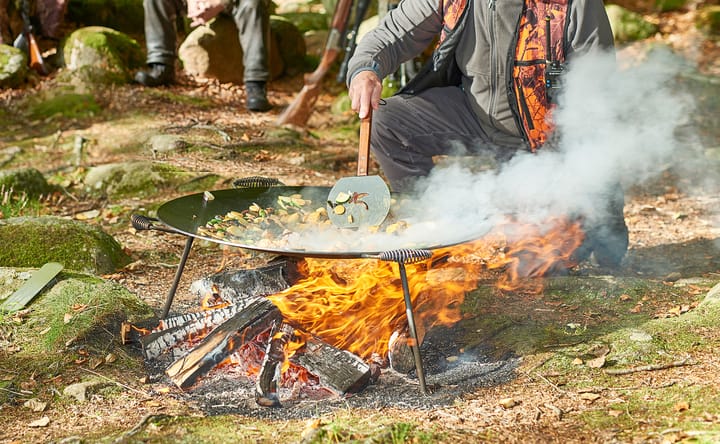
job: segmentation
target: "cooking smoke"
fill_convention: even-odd
[[[564,85],[554,117],[559,138],[552,148],[543,147],[535,154],[522,150],[508,161],[492,169],[477,171],[468,166],[467,158],[451,156],[427,178],[420,182],[413,196],[413,214],[399,214],[411,225],[399,236],[365,234],[364,247],[381,251],[397,248],[421,248],[479,238],[510,215],[520,222],[541,224],[554,216],[569,215],[582,216],[591,221],[603,219],[608,187],[619,184],[626,188],[652,178],[667,168],[669,159],[685,148],[678,135],[678,129],[687,123],[692,101],[676,87],[677,76],[683,67],[668,51],[654,50],[643,60],[630,66],[620,68],[614,54],[598,53],[579,58],[569,65],[564,80]],[[322,245],[331,240],[320,233],[309,244]],[[458,152],[474,151],[469,147],[458,147]]]

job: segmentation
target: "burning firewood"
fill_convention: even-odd
[[[250,340],[262,332],[270,328],[273,322],[278,322],[281,318],[281,313],[268,299],[258,298],[248,306],[220,325],[204,338],[199,345],[192,349],[189,353],[173,362],[165,372],[172,381],[179,387],[185,389],[193,385],[198,377],[206,373],[243,345],[246,339]]]
[[[338,394],[343,395],[360,391],[370,382],[371,372],[370,366],[357,356],[347,351],[338,349],[318,340],[310,338],[306,343],[304,349],[291,357],[290,361],[304,367],[311,373],[317,376],[323,384]]]
[[[236,314],[242,306],[231,305],[227,307],[218,309],[199,312],[194,312],[162,320],[158,331],[154,331],[140,338],[140,342],[144,353],[147,359],[154,359],[169,351],[177,344],[185,339],[202,331],[206,331],[222,323]]]
[[[271,330],[270,337],[265,352],[265,356],[258,375],[256,385],[256,401],[260,406],[269,407],[280,407],[280,400],[277,393],[278,382],[280,378],[280,365],[285,361],[285,347],[290,339],[294,331],[293,327],[285,323],[281,323],[279,327],[274,326]]]

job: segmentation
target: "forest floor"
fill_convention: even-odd
[[[526,355],[513,380],[464,394],[455,404],[432,410],[389,408],[380,411],[343,409],[315,421],[283,420],[270,421],[239,415],[220,415],[212,418],[174,390],[140,382],[143,375],[137,372],[106,374],[127,388],[120,396],[95,399],[88,403],[57,406],[48,425],[31,424],[36,416],[16,407],[0,404],[0,414],[4,419],[0,442],[229,442],[300,442],[311,433],[328,442],[447,442],[717,442],[720,438],[720,415],[718,375],[720,368],[720,328],[700,323],[691,325],[697,339],[682,351],[667,343],[668,362],[686,361],[609,378],[594,379],[573,370],[544,366],[562,352],[550,351]],[[267,114],[251,114],[244,109],[244,93],[241,87],[183,78],[173,87],[150,91],[135,85],[119,86],[98,94],[97,101],[104,106],[101,117],[76,120],[13,121],[12,128],[3,133],[2,147],[31,140],[43,154],[43,172],[59,171],[68,165],[67,148],[78,135],[88,140],[87,163],[94,165],[131,160],[160,160],[193,172],[213,172],[230,179],[257,175],[277,178],[287,185],[330,186],[341,177],[353,175],[357,153],[356,126],[353,115],[331,113],[332,104],[344,87],[327,82],[306,128],[298,130],[297,143],[275,145],[277,116],[302,86],[302,77],[273,81],[269,95],[276,108]],[[714,171],[700,171],[691,177],[681,174],[688,169],[671,167],[658,177],[629,189],[624,213],[630,232],[630,249],[622,268],[611,273],[619,277],[646,277],[672,288],[675,282],[686,282],[675,289],[677,301],[640,299],[645,311],[655,318],[679,318],[697,309],[699,300],[720,278],[718,259],[720,188],[707,185]],[[93,210],[101,211],[95,220],[114,236],[133,257],[133,265],[105,278],[117,281],[158,311],[174,278],[176,260],[182,252],[185,240],[176,236],[131,230],[127,216],[154,208],[181,193],[116,202],[93,199],[66,199],[48,206],[48,213],[76,218]],[[190,283],[224,268],[245,267],[262,262],[265,257],[204,244],[193,250],[180,283],[173,311],[195,310],[198,298],[189,291]],[[700,38],[690,24],[692,13],[648,14],[662,26],[658,39],[669,43],[698,65],[700,72],[711,77],[720,74],[718,44]],[[129,137],[138,140],[163,132],[203,138],[211,148],[164,154],[161,159],[146,149],[125,150]],[[510,308],[527,317],[537,316],[541,307],[553,306],[540,295],[527,303],[517,294],[489,305],[488,311]],[[381,438],[369,432],[380,424],[413,423],[413,431],[393,429]],[[9,111],[26,91],[2,91],[3,106]],[[240,151],[217,147],[221,132],[244,145]],[[577,275],[602,275],[606,272],[589,265]],[[632,45],[620,53],[629,58],[639,49]],[[32,88],[41,92],[51,80],[42,80]],[[200,106],[176,98],[191,97],[204,103]],[[653,264],[662,274],[647,276]],[[703,402],[714,396],[716,402],[700,406],[695,400]],[[633,304],[617,311],[640,310]],[[1,376],[11,374],[0,362]],[[52,381],[32,381],[50,386]],[[714,149],[720,147],[716,133]]]

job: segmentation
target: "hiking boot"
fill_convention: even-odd
[[[628,228],[625,222],[623,213],[624,203],[624,193],[618,184],[607,194],[607,214],[600,220],[585,224],[584,229],[586,237],[582,244],[573,254],[573,258],[579,262],[588,258],[592,254],[598,265],[602,267],[614,268],[619,266],[626,254],[629,243]]]
[[[169,85],[175,82],[175,74],[173,66],[159,63],[149,64],[149,69],[146,71],[138,71],[135,76],[135,81],[147,87],[154,87],[166,85]]]
[[[272,106],[267,98],[266,87],[266,83],[261,81],[249,81],[245,83],[246,93],[246,107],[249,111],[258,112],[265,112],[271,110]]]

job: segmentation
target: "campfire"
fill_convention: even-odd
[[[579,223],[557,218],[541,227],[509,220],[479,240],[436,250],[422,257],[407,261],[404,252],[377,259],[350,259],[288,258],[257,269],[220,272],[193,284],[192,290],[200,296],[202,310],[162,319],[152,331],[136,328],[146,359],[170,361],[163,373],[181,389],[192,391],[211,370],[230,368],[255,382],[255,401],[262,406],[280,406],[279,387],[290,388],[294,394],[303,391],[344,396],[363,390],[389,368],[418,380],[424,393],[425,387],[420,349],[427,332],[440,325],[451,326],[463,318],[461,307],[466,293],[476,288],[481,276],[494,275],[499,289],[536,293],[542,290],[542,281],[535,278],[574,266],[572,255],[584,239]]]

